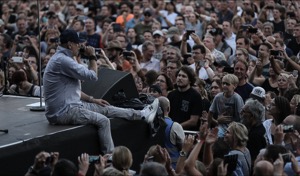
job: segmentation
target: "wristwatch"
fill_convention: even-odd
[[[29,173],[33,175],[38,175],[38,173],[34,168],[33,166],[30,166],[28,170]]]
[[[179,153],[181,157],[186,157],[187,156],[187,152],[181,151]]]

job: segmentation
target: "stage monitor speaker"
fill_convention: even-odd
[[[131,73],[114,70],[105,68],[102,68],[98,70],[98,80],[96,81],[84,81],[82,84],[82,91],[87,94],[94,97],[95,98],[99,98],[103,99],[107,101],[111,104],[113,105],[117,103],[119,101],[115,100],[114,95],[120,93],[126,96],[126,98],[137,98],[139,97],[138,93],[133,77]]]

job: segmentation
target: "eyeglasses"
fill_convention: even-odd
[[[230,86],[230,83],[226,82],[222,82],[223,85]]]

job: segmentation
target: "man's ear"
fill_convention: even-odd
[[[71,42],[69,42],[67,43],[68,49],[71,49]]]

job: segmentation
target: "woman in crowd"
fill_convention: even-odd
[[[233,171],[233,175],[239,176],[243,175],[246,176],[250,176],[251,168],[251,158],[250,153],[246,146],[247,145],[248,137],[248,131],[246,127],[243,124],[235,122],[232,122],[229,126],[225,135],[224,140],[231,148],[231,152],[230,150],[229,155],[232,155],[237,154],[238,156],[236,169]]]
[[[214,78],[210,88],[209,97],[210,101],[213,101],[214,97],[219,93],[222,92],[222,84],[221,79],[217,76],[215,77]]]
[[[279,92],[281,88],[282,91],[286,90],[287,86],[286,84],[285,86],[285,79],[278,79],[284,77],[282,76],[287,74],[283,73],[280,74],[283,68],[283,65],[281,61],[277,60],[273,60],[270,65],[269,70],[269,78],[265,78],[262,74],[262,63],[259,61],[256,62],[256,65],[253,70],[249,77],[249,82],[255,85],[256,86],[260,86],[265,89],[266,92],[271,91],[279,95]],[[279,87],[279,80],[281,81],[280,83],[280,89]]]
[[[208,111],[210,106],[210,102],[208,98],[208,94],[206,90],[205,89],[205,85],[206,85],[205,81],[199,78],[197,78],[195,83],[193,87],[201,96],[202,98],[202,107],[203,111]]]
[[[10,86],[9,93],[12,94],[27,96],[40,96],[40,87],[29,82],[28,82],[26,74],[24,70],[18,70],[12,75],[12,79],[13,85]]]
[[[240,30],[242,25],[243,24],[245,23],[244,19],[240,16],[237,15],[233,17],[232,20],[232,27],[233,33],[237,34]]]
[[[277,83],[278,85],[279,96],[285,96],[285,95],[290,88],[296,88],[296,85],[295,80],[292,79],[293,76],[286,73],[281,73],[278,77]]]
[[[174,87],[173,88],[173,84],[171,80],[166,74],[162,73],[161,75],[160,73],[156,80],[156,84],[159,85],[162,92],[162,96],[168,97],[167,96],[169,91],[172,91]]]
[[[186,29],[189,30],[194,30],[195,32],[198,36],[202,36],[203,34],[203,28],[202,30],[203,26],[202,23],[197,17],[195,13],[191,13],[187,18],[185,22],[186,24]]]
[[[266,128],[266,132],[269,144],[276,144],[277,141],[273,140],[273,136],[275,132],[276,127],[281,124],[282,124],[285,118],[291,113],[290,104],[288,100],[285,97],[279,96],[274,99],[271,102],[270,106],[267,107],[267,112],[271,117],[272,115],[272,119],[269,119],[263,122],[264,127]]]

